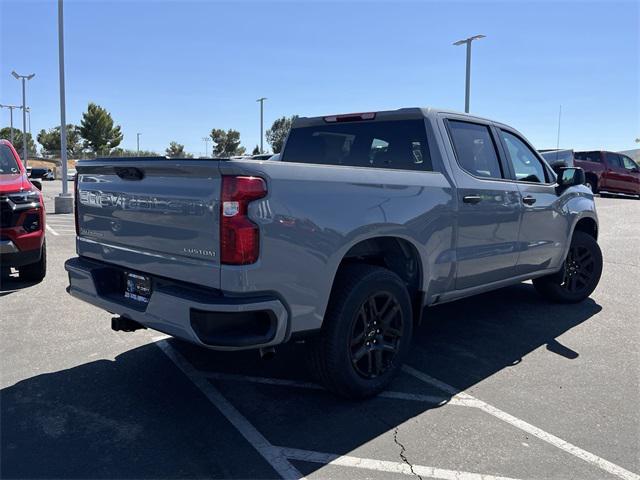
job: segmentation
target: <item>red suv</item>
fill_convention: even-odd
[[[18,268],[21,279],[29,281],[39,281],[43,279],[46,273],[45,212],[42,194],[29,180],[25,169],[14,147],[7,140],[0,140],[0,269],[3,275],[7,274],[10,267]]]
[[[584,152],[574,152],[574,158],[575,166],[581,167],[585,172],[586,184],[594,193],[601,192],[619,193],[635,195],[640,195],[640,167],[629,157],[619,153],[607,151],[588,151]]]

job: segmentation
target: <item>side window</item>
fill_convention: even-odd
[[[503,175],[496,151],[495,145],[488,127],[483,125],[472,123],[453,120],[449,120],[448,124],[455,152],[459,163],[462,168],[473,175],[481,177],[494,178],[503,178]]]
[[[624,168],[624,166],[621,158],[618,154],[607,152],[606,155],[607,162],[611,167],[620,168]]]
[[[514,170],[516,180],[520,181],[536,183],[546,183],[546,169],[540,160],[522,140],[516,136],[506,131],[500,130],[500,134],[507,150],[509,158]]]
[[[600,152],[576,152],[573,158],[584,161],[588,161],[597,163],[601,163],[601,161]]]
[[[630,158],[626,156],[622,155],[621,157],[625,168],[628,170],[638,169],[638,165]]]

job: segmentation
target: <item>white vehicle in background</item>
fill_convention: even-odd
[[[252,155],[250,158],[254,160],[270,160],[273,156],[275,154],[269,153],[265,153],[267,154],[260,154]]]
[[[543,150],[539,150],[539,152],[544,159],[555,169],[556,167],[560,168],[565,167],[575,167],[574,158],[574,151],[571,149],[545,149]]]
[[[74,180],[77,173],[76,169],[68,169],[67,172],[67,179],[68,181],[72,181]]]

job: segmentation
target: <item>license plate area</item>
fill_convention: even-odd
[[[125,287],[124,296],[127,299],[135,301],[144,304],[148,304],[152,291],[152,284],[151,277],[130,272],[124,272]]]

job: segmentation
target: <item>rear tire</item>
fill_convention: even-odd
[[[601,276],[603,265],[602,253],[596,240],[590,235],[581,231],[574,231],[568,254],[562,269],[558,273],[532,280],[533,285],[542,296],[552,301],[562,303],[575,303],[586,299],[596,288]]]
[[[597,186],[597,182],[594,180],[590,178],[587,178],[585,182],[585,186],[590,189],[593,194],[597,194],[598,192]]]
[[[44,242],[41,251],[41,256],[39,261],[19,268],[20,279],[31,282],[40,282],[45,278],[46,274],[46,242]]]
[[[317,379],[329,390],[343,397],[354,399],[370,397],[385,389],[397,373],[405,359],[411,343],[413,325],[411,299],[403,281],[393,272],[377,266],[358,264],[343,267],[336,278],[320,335],[310,341],[310,365]]]

